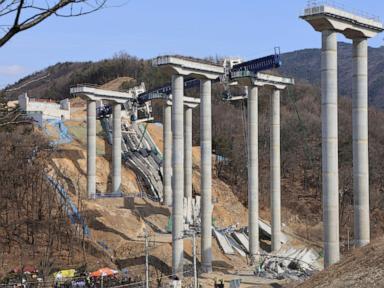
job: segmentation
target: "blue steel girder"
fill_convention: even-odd
[[[139,95],[138,95],[137,99],[139,104],[141,105],[148,101],[156,99],[160,99],[162,98],[167,99],[167,96],[172,93],[172,87],[171,83],[167,83],[167,84],[159,88],[156,88],[145,92]],[[200,84],[200,80],[195,78],[186,78],[184,81],[184,89],[188,89],[199,86]],[[165,94],[166,96],[164,97]]]
[[[255,73],[265,70],[276,68],[279,68],[282,64],[279,54],[274,54],[268,56],[248,61],[234,65],[230,71],[231,74],[235,72],[242,71],[249,71]]]
[[[231,78],[231,74],[241,71],[247,71],[248,74],[254,74],[261,71],[275,68],[279,68],[282,64],[280,57],[280,53],[276,49],[275,54],[260,58],[240,63],[233,66],[229,72],[229,78]],[[137,99],[139,106],[150,100],[162,98],[164,94],[168,95],[172,93],[172,88],[171,83],[168,83],[162,87],[153,89],[138,95]],[[184,81],[184,89],[188,89],[199,86],[201,80],[194,78],[185,78]],[[217,78],[214,82],[221,80]]]

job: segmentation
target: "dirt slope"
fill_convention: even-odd
[[[73,200],[81,206],[82,213],[85,217],[90,228],[93,241],[104,249],[116,263],[120,265],[139,266],[144,249],[143,238],[145,228],[155,244],[151,256],[169,268],[171,264],[171,235],[159,233],[166,230],[170,213],[170,209],[158,203],[138,198],[135,199],[135,209],[125,209],[123,198],[105,198],[90,201],[86,199],[86,113],[85,102],[78,99],[72,99],[73,107],[70,121],[65,122],[73,141],[69,143],[59,145],[52,161],[52,165],[65,182],[66,189],[71,193]],[[244,226],[246,222],[246,208],[237,200],[229,186],[214,177],[213,182],[213,196],[215,200],[214,217],[216,226],[223,227],[239,223]],[[105,141],[99,122],[97,128],[97,190],[103,193],[108,193],[111,184],[110,173],[110,145]],[[216,242],[213,240],[213,250],[216,266],[232,268],[246,264],[246,260],[238,256],[227,256],[222,254]],[[135,174],[129,169],[123,166],[122,171],[122,191],[126,194],[137,193],[139,190]],[[199,163],[200,157],[199,147],[193,147],[194,162],[193,187],[196,194],[200,194],[200,184]],[[163,147],[162,127],[156,124],[149,124],[147,130],[161,151]],[[190,240],[186,239],[185,246],[187,258],[191,258],[192,253]],[[55,132],[51,131],[50,136],[55,139]]]
[[[119,77],[115,79],[104,84],[100,86],[101,89],[117,91],[119,91],[121,90],[121,86],[126,82],[130,82],[134,81],[134,79],[130,77]]]
[[[314,276],[309,280],[300,285],[296,286],[302,288],[317,288],[334,287],[332,288],[345,287],[353,288],[362,287],[384,287],[384,239],[382,238],[364,247],[355,250],[349,254],[345,255],[343,259],[338,263],[319,273]]]
[[[69,133],[73,139],[70,143],[59,145],[52,162],[53,166],[65,176],[68,188],[73,194],[78,195],[79,193],[84,196],[86,195],[86,121],[85,117],[86,113],[85,102],[82,102],[78,99],[73,99],[77,106],[71,109],[71,120],[64,122],[68,129]],[[101,126],[99,122],[97,122],[96,173],[96,189],[101,193],[109,193],[111,190],[111,147],[104,138]],[[122,165],[122,179],[125,179],[122,183],[122,191],[127,194],[140,192],[136,180],[136,176],[131,170]]]
[[[94,200],[85,200],[86,192],[86,122],[85,103],[77,99],[73,99],[72,120],[64,122],[74,140],[70,143],[59,145],[52,164],[66,182],[66,187],[71,194],[74,201],[79,204],[91,231],[91,238],[95,245],[107,253],[119,268],[129,267],[131,271],[137,271],[138,275],[143,275],[144,261],[144,230],[149,235],[151,246],[150,256],[151,270],[154,275],[167,275],[171,270],[172,256],[171,235],[163,233],[166,229],[170,215],[170,209],[158,203],[136,197],[134,201],[135,205],[134,209],[124,208],[124,198],[105,198]],[[213,172],[212,187],[212,192],[214,204],[213,217],[215,226],[224,228],[231,225],[246,226],[247,220],[247,210],[236,197],[231,187],[219,180]],[[97,128],[97,190],[103,193],[110,191],[110,146],[103,137],[99,122]],[[248,271],[247,258],[235,255],[224,255],[214,238],[212,244],[213,261],[214,270],[224,274],[231,279],[243,271]],[[137,193],[139,189],[135,174],[129,169],[122,166],[122,190],[124,194]],[[193,188],[194,194],[200,194],[200,147],[193,147]],[[153,124],[148,124],[147,130],[159,148],[163,149],[162,129],[161,125]],[[186,260],[189,263],[192,259],[191,239],[185,239],[184,243]],[[212,284],[212,279],[201,282],[208,285]],[[200,239],[197,239],[197,252],[200,247]],[[270,285],[259,279],[256,283]],[[200,253],[198,253],[198,261],[200,261]]]

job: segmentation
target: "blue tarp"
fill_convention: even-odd
[[[55,141],[50,142],[55,145],[62,144],[70,143],[73,140],[71,136],[69,135],[68,130],[63,121],[59,119],[48,119],[44,121],[48,124],[52,126],[57,129],[59,136],[59,140]],[[45,131],[47,135],[54,136],[47,130],[49,129],[45,128]]]

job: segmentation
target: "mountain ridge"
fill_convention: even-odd
[[[12,89],[23,85],[27,82],[42,76],[48,73],[51,75],[44,80],[35,82],[25,86],[22,89],[6,93],[6,99],[16,99],[18,95],[24,92],[29,92],[31,97],[52,98],[61,99],[68,96],[70,86],[82,83],[103,84],[115,78],[122,76],[129,76],[134,78],[139,82],[144,81],[148,87],[152,88],[167,82],[168,79],[155,68],[151,66],[150,61],[137,58],[124,53],[121,53],[109,59],[93,62],[64,62],[53,65],[25,77],[13,84],[8,86],[3,90]],[[294,78],[298,81],[303,80],[318,87],[320,86],[321,72],[321,60],[320,58],[321,50],[317,48],[308,48],[285,53],[281,54],[283,65],[277,70],[280,74]],[[369,47],[368,67],[369,71],[369,104],[383,110],[384,106],[384,81],[384,46],[376,48]],[[352,45],[348,43],[338,42],[338,59],[339,95],[344,96],[351,97],[352,91]]]

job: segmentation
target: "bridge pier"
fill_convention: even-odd
[[[369,208],[369,172],[368,139],[368,51],[367,38],[355,38],[353,41],[353,87],[352,96],[353,150],[353,180],[354,202],[354,223],[355,245],[358,247],[364,246],[370,242]]]
[[[171,125],[172,119],[172,106],[165,104],[164,108],[163,123],[163,179],[164,203],[167,207],[172,205],[172,145],[172,129]]]
[[[247,112],[248,116],[248,185],[248,223],[249,243],[249,247],[251,262],[254,263],[257,261],[259,252],[259,190],[259,172],[258,168],[259,163],[258,156],[258,91],[259,87],[253,85],[248,87],[248,102],[247,106],[248,110]]]
[[[122,145],[121,140],[122,136],[121,129],[121,103],[113,103],[113,128],[112,159],[112,193],[117,194],[121,194],[121,164],[122,156],[121,151]]]
[[[184,127],[184,196],[187,202],[187,208],[189,211],[192,207],[192,174],[193,172],[192,154],[192,109],[193,108],[186,106],[185,112]],[[191,213],[187,213],[187,223],[191,223]]]
[[[211,80],[203,79],[200,82],[200,96],[201,100],[200,115],[200,137],[201,159],[201,198],[201,244],[201,252],[202,270],[208,273],[212,271],[212,246],[211,248],[212,240],[212,134],[211,99]]]
[[[87,195],[89,199],[94,199],[96,196],[96,101],[92,100],[88,100],[87,103],[87,191]]]
[[[280,90],[275,88],[271,97],[271,102],[270,137],[270,168],[271,210],[272,216],[271,231],[272,229],[271,238],[271,250],[276,251],[280,249],[281,245],[281,173],[280,150]]]
[[[235,80],[240,84],[248,87],[248,96],[241,97],[237,97],[233,100],[248,98],[247,112],[248,118],[247,129],[248,127],[248,141],[247,145],[248,153],[248,219],[249,247],[251,262],[253,264],[257,263],[259,259],[260,242],[259,241],[259,185],[258,140],[258,92],[260,87],[267,86],[274,88],[270,100],[271,113],[270,122],[270,192],[272,221],[271,226],[271,250],[276,251],[280,249],[281,245],[281,177],[280,146],[280,92],[289,85],[294,85],[295,81],[291,78],[287,78],[260,73],[256,75],[243,75],[235,76]]]
[[[216,79],[224,73],[224,68],[220,65],[209,63],[194,59],[177,56],[167,55],[165,56],[160,56],[152,60],[153,66],[160,67],[174,75],[172,79],[172,101],[173,145],[172,149],[173,153],[173,176],[172,180],[173,200],[173,265],[173,270],[179,277],[183,277],[183,239],[184,235],[183,226],[183,200],[184,196],[183,189],[184,176],[183,169],[184,160],[183,129],[183,91],[184,85],[183,76],[192,76],[200,79],[200,135],[201,157],[201,265],[204,272],[212,272],[212,196],[211,189],[212,165],[211,161],[212,153],[211,108],[211,81]],[[192,103],[197,103],[191,98]]]
[[[355,242],[358,247],[369,243],[369,178],[368,155],[368,93],[367,70],[367,39],[373,37],[384,30],[383,25],[378,19],[352,14],[330,5],[320,4],[315,4],[306,8],[300,17],[306,21],[317,31],[322,33],[322,73],[321,77],[322,111],[322,149],[323,201],[324,235],[324,263],[325,267],[339,261],[340,257],[339,244],[338,169],[337,101],[337,33],[341,33],[346,37],[353,40],[353,84],[352,107],[353,137],[353,173],[354,207],[354,230]]]
[[[184,88],[184,77],[181,75],[172,75],[172,136],[173,140],[172,149],[172,168],[173,172],[172,183],[172,188],[173,198],[172,203],[173,207],[172,212],[172,262],[173,274],[178,275],[181,279],[183,276],[184,247],[183,244],[184,231],[183,227],[184,225],[183,216],[184,182],[184,141],[183,128],[184,116],[183,118],[184,110],[183,104]]]
[[[326,266],[338,262],[340,258],[339,243],[339,206],[338,151],[338,128],[337,99],[338,95],[337,82],[337,33],[333,31],[327,30],[322,32],[322,82],[321,86],[322,102],[322,153],[323,201],[324,243],[324,260]]]

